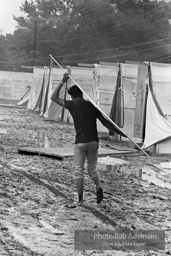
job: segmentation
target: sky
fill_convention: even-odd
[[[8,33],[13,34],[13,33],[15,29],[16,24],[17,26],[17,22],[13,20],[13,15],[18,16],[19,16],[22,14],[19,10],[19,8],[23,2],[25,0],[0,0],[0,30],[2,34],[4,34]]]

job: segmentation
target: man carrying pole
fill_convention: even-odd
[[[77,85],[73,85],[68,91],[68,94],[71,95],[72,100],[66,100],[59,98],[59,94],[62,87],[64,83],[66,83],[69,78],[69,76],[66,72],[63,76],[62,81],[58,85],[51,97],[51,100],[64,107],[68,109],[73,119],[76,133],[74,151],[74,171],[76,186],[78,194],[78,205],[82,205],[83,201],[83,194],[84,172],[84,166],[86,158],[87,160],[87,170],[89,175],[95,183],[96,187],[96,195],[98,205],[103,199],[103,190],[101,186],[100,181],[99,175],[96,169],[98,156],[99,141],[96,122],[98,118],[101,122],[106,128],[111,129],[111,126],[107,123],[105,121],[101,113],[95,108],[91,102],[84,99],[83,97],[83,93]]]

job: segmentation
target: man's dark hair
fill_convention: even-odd
[[[83,94],[81,90],[79,89],[77,85],[73,85],[73,86],[69,88],[68,93],[69,94],[74,97],[76,98],[84,96],[83,95]]]

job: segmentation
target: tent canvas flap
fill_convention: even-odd
[[[162,116],[159,112],[155,103],[153,99],[151,91],[150,90],[148,91],[147,106],[146,121],[145,136],[144,143],[142,147],[144,149],[145,149],[167,138],[171,137],[171,125],[167,120],[167,119]]]

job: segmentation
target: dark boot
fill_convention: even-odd
[[[99,204],[103,199],[103,189],[99,186],[96,191],[97,200],[97,204]]]
[[[77,178],[76,181],[76,186],[78,194],[78,197],[79,201],[78,202],[80,206],[83,202],[83,179],[81,178]]]
[[[96,186],[96,191],[97,203],[99,204],[103,199],[103,190],[100,185],[100,179],[97,171],[94,171],[92,175],[91,173],[91,178],[92,178]]]

